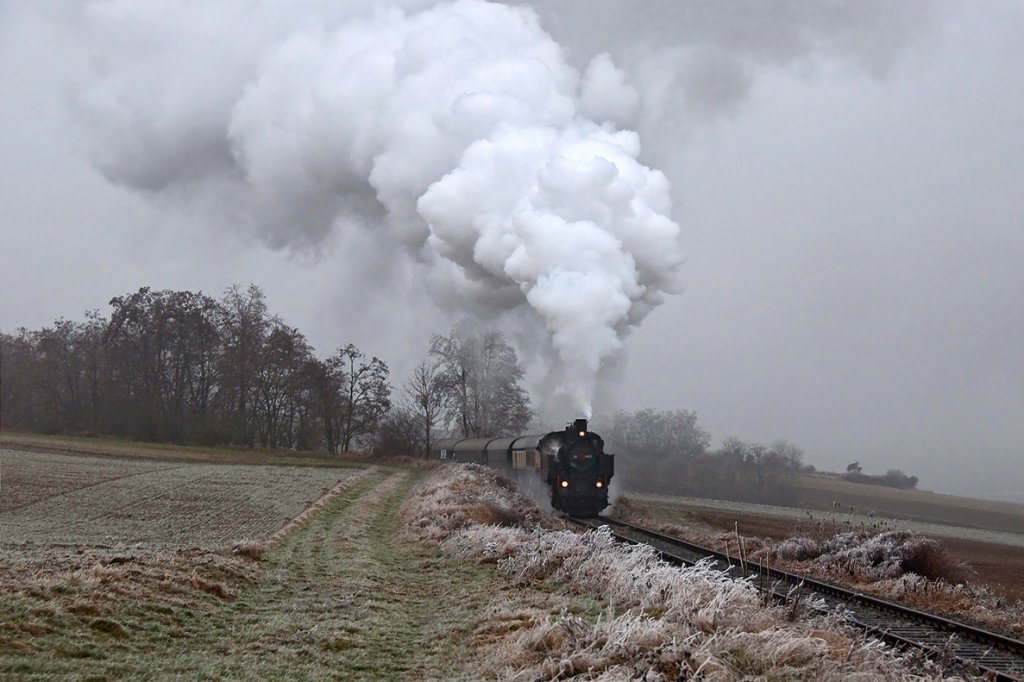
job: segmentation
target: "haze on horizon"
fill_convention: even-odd
[[[692,408],[717,441],[728,435],[765,442],[784,437],[807,450],[807,461],[822,469],[841,469],[856,459],[871,474],[895,467],[920,478],[920,488],[1024,502],[1024,305],[1024,137],[1019,133],[1024,114],[1024,7],[1011,1],[964,5],[943,2],[735,3],[702,2],[596,3],[534,3],[540,26],[562,46],[566,62],[582,74],[596,56],[607,52],[637,93],[636,109],[614,110],[640,134],[640,163],[666,174],[687,260],[679,274],[684,293],[668,297],[625,341],[625,358],[607,378],[596,409]],[[245,229],[226,206],[219,217],[170,195],[111,182],[98,169],[95,122],[82,112],[81,93],[111,77],[122,85],[148,81],[154,93],[190,82],[220,62],[204,58],[204,35],[222,32],[239,52],[258,49],[272,23],[238,21],[241,3],[226,2],[198,15],[181,12],[177,0],[154,2],[147,25],[123,2],[0,4],[0,252],[0,331],[41,327],[60,317],[77,319],[117,295],[145,286],[221,292],[233,283],[257,282],[266,292],[270,308],[306,334],[321,354],[350,341],[390,362],[397,383],[425,351],[429,334],[446,329],[454,318],[416,287],[413,266],[395,259],[370,230],[336,230],[300,243]],[[155,69],[147,50],[161,38],[191,49],[193,73],[168,62]],[[309,0],[291,9],[296,26],[344,21]],[[403,5],[410,13],[442,2],[364,3],[345,9],[353,16],[379,4]],[[543,390],[537,363],[530,367],[534,393]],[[189,18],[204,22],[191,44]]]

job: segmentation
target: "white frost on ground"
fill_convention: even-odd
[[[474,465],[443,467],[420,484],[403,510],[411,531],[420,538],[436,542],[448,553],[483,563],[494,563],[515,582],[596,601],[597,615],[495,612],[490,617],[513,623],[485,651],[481,667],[500,679],[670,680],[702,675],[707,679],[877,679],[898,680],[941,679],[939,670],[927,662],[905,657],[853,631],[837,616],[814,616],[805,605],[771,606],[748,583],[727,577],[704,564],[689,568],[666,565],[649,547],[619,545],[606,530],[584,533],[559,530],[492,470]]]
[[[805,537],[789,538],[773,546],[770,540],[759,541],[763,545],[749,555],[753,561],[783,562],[790,569],[844,583],[850,583],[886,597],[902,601],[914,606],[953,615],[959,614],[994,627],[1019,634],[1024,620],[1024,601],[1009,602],[984,587],[973,583],[973,569],[949,556],[939,542],[904,531],[873,533],[861,530],[840,533],[821,540]]]

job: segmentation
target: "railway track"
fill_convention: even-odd
[[[737,557],[638,526],[606,518],[569,518],[570,522],[594,529],[606,524],[617,539],[630,543],[651,545],[667,561],[689,565],[705,559],[736,577],[748,580],[757,588],[768,593],[776,600],[790,603],[795,599],[805,599],[807,603],[822,603],[825,611],[841,610],[850,612],[852,624],[894,646],[907,650],[916,649],[928,656],[993,680],[1024,681],[1024,642],[1002,635],[825,582],[743,561]]]

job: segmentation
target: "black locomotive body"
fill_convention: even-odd
[[[536,492],[539,487],[544,487],[553,509],[574,516],[593,516],[608,506],[608,489],[614,470],[614,455],[605,453],[603,440],[599,435],[588,430],[587,419],[577,419],[562,431],[509,438],[449,439],[436,444],[431,455],[437,459],[479,463],[501,470],[518,483],[525,493]]]

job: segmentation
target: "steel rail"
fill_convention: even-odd
[[[824,603],[824,611],[844,610],[850,612],[852,624],[897,647],[918,649],[931,658],[954,662],[989,679],[1012,681],[1024,680],[1024,642],[1004,635],[827,582],[748,562],[741,558],[636,525],[613,519],[566,517],[573,523],[594,529],[607,525],[615,538],[628,543],[651,545],[666,561],[691,565],[702,560],[738,578],[749,580],[754,586],[781,602],[791,602],[793,589],[799,589],[802,595]]]

